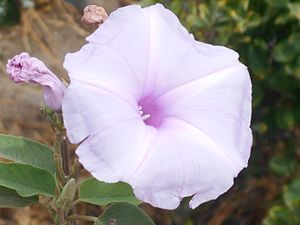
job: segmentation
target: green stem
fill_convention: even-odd
[[[65,225],[66,223],[63,211],[61,208],[60,209],[59,207],[57,212],[59,217],[59,224],[61,225]]]
[[[56,129],[55,130],[55,135],[54,146],[55,152],[60,153],[61,153],[61,138],[62,140],[61,136],[62,134],[60,133],[62,132]]]
[[[61,149],[62,159],[63,169],[66,176],[69,176],[70,175],[69,160],[68,144],[68,140],[65,134],[62,135],[61,144]]]
[[[66,158],[66,153],[67,155],[69,154],[65,152],[67,151],[67,143],[62,143],[64,142],[63,133],[61,130],[55,129],[55,133],[54,150],[55,150],[54,157],[55,164],[56,168],[57,176],[58,180],[65,184],[68,180],[65,172],[68,172],[69,174],[69,167],[68,165],[69,161],[67,156]],[[67,170],[67,171],[64,170],[65,166]],[[63,154],[63,150],[65,151]]]
[[[56,175],[59,181],[63,184],[67,181],[66,180],[62,166],[62,161],[61,157],[59,153],[55,152],[54,155],[54,159],[56,170]]]
[[[66,220],[77,220],[81,221],[94,222],[97,220],[97,217],[82,215],[71,215],[67,217],[66,216]]]
[[[75,208],[77,205],[78,204],[81,202],[80,199],[75,200],[72,204],[71,209]]]
[[[72,172],[70,176],[71,177],[76,178],[77,177],[79,173],[80,165],[78,158],[75,158],[73,167]]]

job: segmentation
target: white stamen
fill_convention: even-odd
[[[144,115],[143,109],[142,106],[138,106],[139,113],[144,121],[145,120],[146,120],[150,118],[151,117],[150,114],[148,114]]]
[[[141,106],[138,106],[138,110],[140,115],[142,116],[144,113]]]
[[[147,115],[143,115],[142,118],[144,120],[146,120],[150,118],[152,116],[149,114],[145,114]]]

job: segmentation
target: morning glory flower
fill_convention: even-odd
[[[43,62],[36,58],[31,56],[27,53],[23,52],[23,53],[19,54],[8,60],[7,66],[7,72],[9,75],[10,79],[16,83],[32,83],[41,85],[43,87],[44,99],[47,106],[56,111],[60,111],[61,107],[62,101],[66,87],[64,85],[53,72],[50,71]]]
[[[87,38],[88,43],[80,51],[66,56],[64,66],[68,71],[71,81],[63,101],[63,115],[68,135],[72,143],[80,144],[76,151],[80,161],[87,170],[97,179],[106,182],[127,182],[133,187],[135,195],[143,201],[160,208],[173,209],[177,207],[183,197],[191,196],[190,207],[195,208],[201,203],[218,197],[233,185],[233,180],[247,164],[252,143],[252,136],[250,127],[251,107],[251,81],[246,67],[240,63],[238,53],[225,47],[210,45],[196,41],[180,23],[176,16],[160,4],[144,8],[134,4],[114,11],[100,27]]]

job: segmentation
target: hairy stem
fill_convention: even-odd
[[[75,204],[73,208],[69,209],[69,207],[65,207],[66,202],[61,197],[62,191],[65,186],[71,178],[70,173],[70,164],[68,146],[68,140],[66,134],[66,132],[64,128],[62,115],[54,113],[55,114],[47,113],[50,115],[49,120],[52,126],[55,133],[54,150],[54,158],[56,170],[57,190],[57,196],[52,200],[55,206],[54,217],[57,218],[56,223],[59,225],[75,225],[78,223],[74,220],[66,220],[69,214],[76,214]],[[77,171],[78,164],[75,169]]]
[[[94,222],[97,220],[97,217],[82,215],[71,215],[67,217],[66,220],[77,220],[81,221]]]
[[[54,159],[56,170],[56,175],[58,180],[63,184],[65,183],[65,177],[64,172],[62,166],[62,160],[60,155],[58,154],[60,153],[55,152],[54,155]]]
[[[66,223],[63,211],[60,207],[57,212],[58,214],[59,220],[59,224],[62,225],[66,225]]]
[[[75,200],[72,204],[71,209],[74,209],[77,205],[78,204],[81,202],[80,199]]]
[[[63,169],[66,176],[69,176],[70,175],[69,160],[68,142],[68,140],[65,134],[62,135],[61,144],[61,151],[62,159]]]

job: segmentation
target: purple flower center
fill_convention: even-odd
[[[141,116],[144,121],[145,124],[152,126],[156,128],[159,128],[163,120],[162,106],[158,104],[155,100],[153,96],[147,96],[143,98],[138,102],[139,107],[139,111]]]
[[[13,64],[14,67],[21,70],[22,68],[22,64],[20,63],[16,63],[18,64]]]

